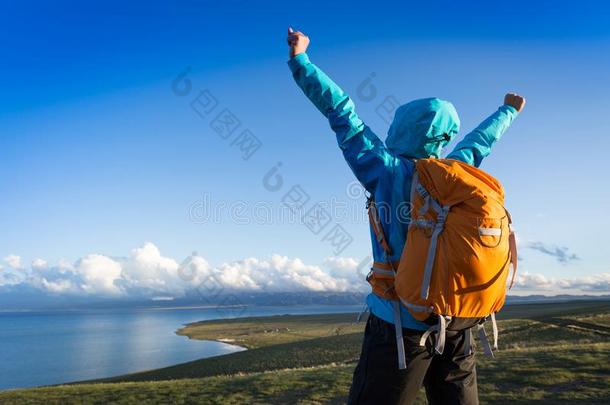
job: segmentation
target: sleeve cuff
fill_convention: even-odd
[[[500,107],[500,109],[506,112],[508,112],[512,113],[515,117],[518,115],[518,111],[513,107],[505,104]]]
[[[310,63],[310,61],[307,54],[305,53],[301,53],[292,58],[287,62],[290,69],[292,73],[296,72],[297,69],[305,65]]]

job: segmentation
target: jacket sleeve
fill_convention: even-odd
[[[479,167],[483,159],[488,156],[494,143],[499,140],[504,133],[518,114],[517,110],[511,106],[503,105],[495,112],[485,120],[474,130],[468,134],[459,142],[451,153],[446,158],[459,160],[472,165]]]
[[[354,104],[345,92],[314,64],[310,62],[307,54],[303,53],[295,56],[288,61],[294,80],[319,111],[326,116],[332,129],[336,134],[338,144],[348,164],[357,178],[369,192],[374,193],[379,177],[393,166],[398,164],[397,158],[390,154],[381,140],[363,122],[356,113]]]

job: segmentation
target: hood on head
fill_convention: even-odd
[[[403,105],[396,110],[394,119],[389,129],[386,145],[392,153],[409,158],[425,158],[432,157],[439,158],[442,150],[454,137],[458,132],[460,124],[459,118],[456,110],[452,103],[436,98],[427,98],[415,100]]]

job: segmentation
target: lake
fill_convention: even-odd
[[[196,341],[174,334],[182,325],[195,321],[240,316],[260,316],[264,315],[354,312],[361,310],[361,305],[331,305],[325,306],[312,306],[250,307],[238,309],[201,308],[167,309],[85,310],[30,312],[0,312],[0,389],[4,389],[54,384],[80,380],[101,378],[172,365],[201,358],[215,356],[240,351],[244,348],[213,341]]]

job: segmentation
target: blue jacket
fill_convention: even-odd
[[[415,169],[412,159],[431,157],[440,157],[442,149],[454,138],[459,129],[459,118],[453,104],[436,98],[421,99],[410,102],[397,109],[385,143],[356,115],[354,104],[345,92],[315,65],[311,63],[307,55],[303,52],[288,61],[294,80],[320,112],[326,116],[347,162],[357,178],[374,198],[378,206],[383,206],[389,218],[384,218],[384,232],[393,253],[390,260],[397,261],[401,258],[409,221],[398,220],[399,208],[410,201],[411,180]],[[459,142],[447,158],[459,160],[478,167],[484,158],[489,155],[492,146],[507,129],[517,115],[517,111],[511,106],[503,105]],[[372,313],[388,322],[393,323],[392,302],[371,293],[367,298],[367,303]],[[403,306],[401,312],[402,327],[424,330],[430,326],[414,319]],[[386,261],[384,253],[371,230],[373,256],[375,261]]]

